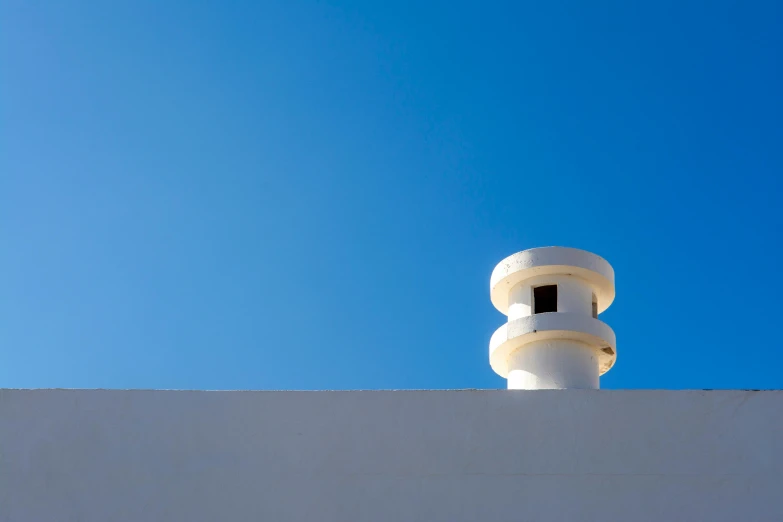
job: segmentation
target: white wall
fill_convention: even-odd
[[[406,391],[372,392],[223,392],[0,390],[0,521],[42,522],[171,521],[490,521],[783,521],[783,391]]]
[[[592,305],[593,289],[588,281],[577,277],[562,275],[547,275],[528,279],[514,286],[509,292],[509,304],[508,317],[509,321],[532,315],[533,287],[548,285],[557,285],[557,312],[575,313],[592,316]]]

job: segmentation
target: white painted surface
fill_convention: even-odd
[[[490,364],[494,371],[507,379],[509,389],[537,390],[541,389],[599,389],[599,377],[613,366],[616,359],[616,343],[614,333],[608,325],[592,317],[594,298],[599,313],[607,308],[614,298],[614,271],[606,260],[594,254],[577,249],[557,247],[546,247],[522,251],[506,258],[497,265],[490,279],[490,295],[492,303],[502,312],[508,314],[508,323],[497,330],[490,339]],[[546,285],[557,285],[557,312],[535,314],[535,288]]]
[[[509,291],[509,299],[508,316],[509,320],[512,320],[532,315],[532,288],[528,281],[517,284]]]
[[[562,313],[544,313],[524,317],[501,325],[492,336],[489,343],[490,365],[497,374],[505,378],[508,376],[510,359],[516,350],[523,349],[526,345],[539,341],[549,341],[553,340],[572,341],[580,346],[585,345],[592,347],[598,357],[600,374],[606,373],[614,363],[615,357],[604,352],[603,349],[608,347],[614,350],[616,346],[615,335],[611,328],[600,320],[580,314]]]
[[[593,291],[590,285],[578,278],[574,277],[560,277],[558,283],[558,312],[580,314],[592,317],[592,301]]]
[[[572,276],[554,275],[539,276],[524,280],[516,285],[509,291],[508,304],[508,321],[533,315],[533,291],[535,287],[550,285],[558,285],[557,312],[584,314],[592,317],[592,297],[594,292],[593,288],[588,281]]]
[[[599,366],[597,354],[591,346],[577,342],[556,340],[532,342],[513,352],[508,359],[508,388],[518,390],[573,389],[599,389]]]
[[[96,522],[395,521],[459,522],[492,521],[729,521],[778,522],[783,520],[783,392],[777,391],[532,391],[276,392],[220,392],[0,390],[0,522]]]
[[[521,251],[502,260],[493,270],[490,280],[490,291],[492,304],[501,312],[508,315],[508,304],[509,291],[520,282],[537,276],[570,274],[588,281],[595,287],[600,313],[610,306],[614,298],[614,272],[610,264],[604,259],[592,253],[578,249],[562,247],[543,247]]]

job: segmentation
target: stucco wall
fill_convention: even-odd
[[[426,391],[352,392],[224,392],[0,390],[0,520],[29,522],[183,521],[556,521],[579,520],[624,521],[783,521],[783,393],[776,391]]]

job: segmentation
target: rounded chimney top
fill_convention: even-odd
[[[599,388],[599,376],[609,370],[616,360],[616,343],[614,333],[610,327],[598,319],[598,315],[610,306],[615,297],[614,272],[609,263],[598,255],[579,249],[560,247],[542,247],[519,252],[502,260],[493,271],[490,280],[490,295],[493,305],[508,317],[508,322],[495,332],[490,341],[490,363],[494,371],[507,379],[509,389]]]

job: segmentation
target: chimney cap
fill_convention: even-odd
[[[493,270],[490,280],[490,294],[493,305],[501,312],[507,315],[509,306],[509,290],[524,280],[543,275],[572,275],[588,281],[593,288],[596,295],[599,313],[607,309],[615,298],[614,271],[609,263],[601,257],[588,251],[574,248],[553,246],[534,248],[518,252],[502,260]]]

